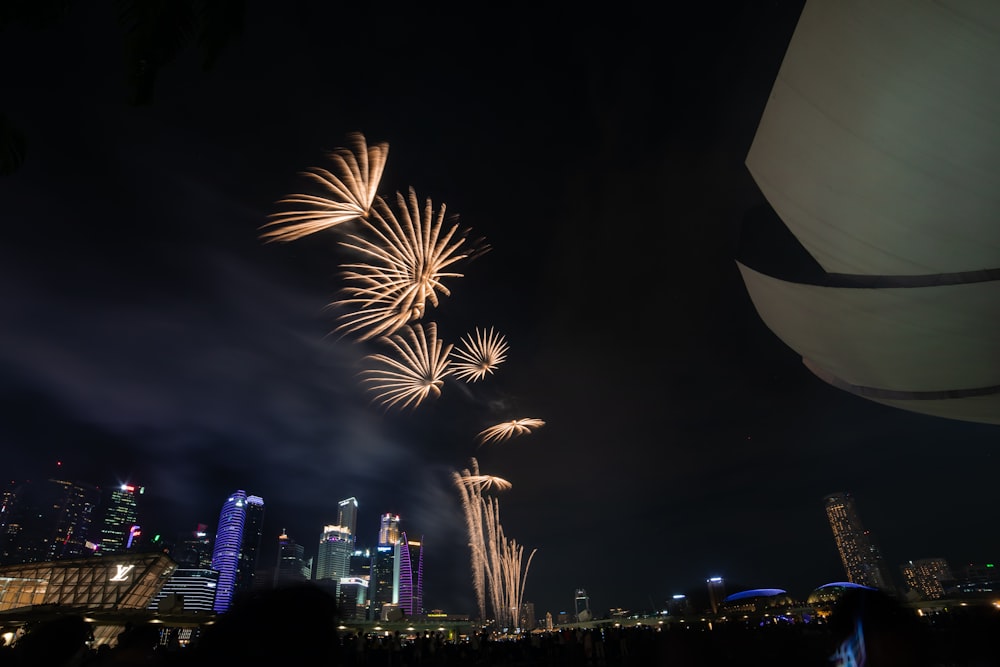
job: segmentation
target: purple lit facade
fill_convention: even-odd
[[[404,531],[397,545],[397,555],[395,560],[398,565],[398,605],[408,617],[410,617],[423,614],[423,572],[422,541],[409,541]]]
[[[237,490],[224,503],[220,514],[212,558],[212,569],[219,572],[219,576],[214,604],[214,612],[223,613],[229,609],[235,592],[246,518],[247,496],[243,490]]]

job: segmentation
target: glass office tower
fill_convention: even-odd
[[[122,553],[132,547],[134,539],[138,536],[139,525],[138,514],[138,497],[144,493],[144,487],[131,484],[122,484],[115,488],[111,489],[104,515],[101,531],[99,553],[108,555]]]

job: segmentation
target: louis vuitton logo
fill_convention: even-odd
[[[135,565],[133,564],[126,565],[120,564],[116,564],[117,572],[109,580],[113,582],[122,582],[126,581],[130,572],[134,569]]]

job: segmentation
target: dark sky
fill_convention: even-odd
[[[0,180],[0,469],[11,479],[58,474],[105,486],[126,480],[145,486],[146,529],[168,534],[215,522],[225,496],[238,488],[265,498],[265,559],[283,527],[310,551],[346,496],[358,497],[360,541],[373,544],[380,513],[399,512],[405,532],[425,539],[425,606],[470,614],[475,608],[462,508],[450,476],[477,458],[482,472],[507,478],[514,486],[499,497],[505,534],[536,553],[527,575],[525,597],[540,615],[572,608],[575,588],[587,589],[595,610],[659,608],[675,592],[700,593],[708,576],[725,576],[729,590],[778,586],[803,599],[816,586],[845,578],[823,510],[823,495],[849,490],[890,564],[939,555],[958,565],[1000,555],[994,455],[1000,429],[901,411],[846,394],[817,380],[756,315],[734,263],[743,213],[764,201],[743,163],[802,2],[699,3],[663,14],[629,2],[598,10],[474,8],[463,14],[300,0],[286,3],[248,2],[243,31],[207,73],[190,47],[161,70],[150,106],[128,105],[120,30],[111,2],[77,3],[56,23],[34,31],[16,23],[0,33],[0,109],[26,133],[29,151],[21,170]],[[453,294],[428,316],[452,342],[476,326],[494,326],[508,338],[509,358],[485,384],[446,383],[442,397],[410,411],[383,411],[357,381],[373,346],[331,336],[342,255],[332,231],[286,244],[262,243],[258,231],[281,197],[306,187],[298,172],[317,165],[354,130],[391,146],[381,194],[412,187],[454,213],[493,247],[450,283]],[[545,419],[547,425],[530,435],[477,448],[474,436],[488,425],[523,416]]]

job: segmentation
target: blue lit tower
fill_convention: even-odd
[[[404,531],[395,547],[394,572],[396,584],[397,596],[399,606],[408,617],[423,614],[423,602],[422,598],[423,584],[423,574],[422,545],[421,541],[409,541]]]
[[[221,613],[227,611],[231,605],[235,591],[246,519],[247,494],[242,490],[236,490],[224,503],[220,514],[212,558],[212,569],[220,572],[214,606],[214,612]]]
[[[246,513],[235,588],[235,592],[249,591],[253,586],[262,536],[264,513],[264,502],[261,497],[254,495],[248,495],[246,501]]]
[[[144,494],[144,487],[128,484],[123,484],[111,489],[104,515],[101,531],[99,554],[107,555],[122,553],[131,548],[139,530],[138,513],[138,496]]]

